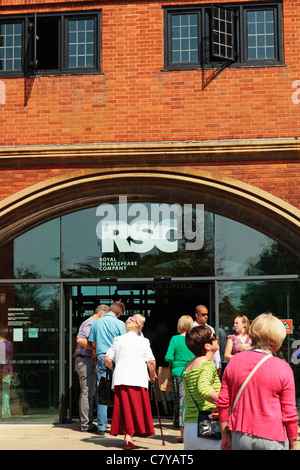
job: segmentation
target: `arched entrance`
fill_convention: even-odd
[[[1,315],[11,329],[20,354],[15,363],[20,369],[20,383],[25,384],[22,396],[28,411],[36,401],[30,401],[34,393],[38,398],[46,394],[45,383],[51,384],[49,398],[55,396],[55,404],[50,400],[40,403],[41,410],[58,408],[60,421],[70,416],[73,391],[72,364],[73,343],[78,325],[84,314],[90,314],[97,302],[109,303],[115,294],[133,303],[128,311],[144,309],[149,318],[156,316],[165,298],[164,319],[170,327],[170,320],[184,313],[193,314],[192,308],[200,299],[209,305],[211,322],[219,331],[232,329],[233,316],[243,308],[252,318],[264,308],[277,309],[286,319],[294,319],[296,333],[299,323],[299,245],[297,236],[299,229],[299,211],[277,198],[244,183],[206,171],[180,167],[145,167],[86,170],[74,171],[32,186],[1,202],[0,242],[2,257],[0,293],[3,299],[0,309]],[[95,208],[105,204],[118,206],[122,195],[132,204],[139,203],[144,206],[165,203],[169,205],[189,206],[202,205],[206,212],[205,250],[198,250],[199,256],[182,256],[172,259],[165,255],[160,259],[162,250],[155,253],[146,267],[144,262],[124,275],[120,270],[116,275],[113,269],[107,273],[102,269],[75,256],[88,246],[91,237],[75,240],[78,234],[87,232],[95,238]],[[41,255],[54,240],[56,244],[47,259],[51,261],[51,269],[46,272],[30,267],[35,259],[39,268],[41,261]],[[36,388],[25,388],[29,376],[25,366],[27,358],[31,368],[33,358],[36,362]],[[252,254],[249,244],[254,236],[259,239],[257,244],[264,243],[267,251],[262,250],[254,259],[244,260]],[[77,241],[69,259],[76,259],[74,266],[68,263],[67,248],[71,240]],[[291,341],[287,342],[284,353],[288,361],[291,356]],[[274,263],[282,251],[281,259],[288,260],[289,267]],[[24,267],[17,259],[25,260],[23,253],[28,255],[29,263]],[[47,359],[35,356],[40,353],[41,347]],[[273,240],[276,249],[269,249]],[[90,211],[94,221],[90,225]],[[181,311],[188,305],[188,311]],[[243,255],[243,263],[238,257]]]
[[[199,201],[212,211],[231,218],[259,230],[284,244],[297,254],[300,254],[299,234],[300,222],[300,211],[284,201],[264,191],[237,180],[206,171],[184,167],[147,167],[143,168],[123,168],[87,170],[79,170],[55,177],[27,188],[4,200],[0,204],[0,210],[2,215],[0,223],[0,245],[25,231],[56,216],[68,213],[78,209],[94,206],[108,201],[115,202],[121,193],[137,200],[165,200],[181,203]]]

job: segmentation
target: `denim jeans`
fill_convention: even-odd
[[[232,450],[289,450],[288,442],[282,442],[270,440],[258,437],[236,432],[232,432]]]
[[[107,415],[107,408],[109,408],[105,405],[99,405],[97,402],[97,426],[99,430],[104,431],[106,430],[108,424]],[[96,368],[97,374],[97,389],[101,377],[105,376],[107,367],[104,362],[105,353],[97,356]]]

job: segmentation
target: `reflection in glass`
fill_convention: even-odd
[[[58,417],[58,351],[60,294],[58,285],[34,284],[27,279],[45,280],[63,278],[86,279],[91,278],[99,280],[103,276],[114,276],[121,280],[119,284],[90,286],[78,280],[79,286],[72,286],[73,330],[74,338],[80,324],[86,316],[92,314],[97,305],[118,299],[125,302],[128,315],[140,312],[147,316],[147,329],[154,332],[163,323],[168,330],[176,332],[177,319],[184,313],[193,315],[195,304],[211,302],[211,320],[215,311],[213,286],[211,276],[219,276],[219,294],[220,332],[225,336],[233,331],[233,322],[236,315],[245,314],[250,320],[265,310],[270,310],[281,318],[292,318],[294,322],[293,338],[299,339],[299,316],[300,306],[299,282],[277,282],[265,281],[261,276],[295,274],[300,272],[300,259],[278,242],[247,226],[225,217],[205,211],[199,225],[194,211],[195,205],[190,204],[186,214],[191,222],[191,228],[182,232],[183,237],[176,239],[174,226],[169,225],[169,230],[162,239],[150,238],[149,250],[139,244],[131,225],[128,229],[128,237],[123,240],[125,247],[133,247],[136,251],[120,250],[114,238],[107,241],[107,245],[113,245],[112,253],[103,252],[103,241],[97,232],[99,218],[96,214],[97,207],[86,209],[56,218],[21,235],[0,248],[0,279],[22,279],[22,284],[0,285],[0,363],[6,366],[6,379],[2,383],[2,418],[17,421],[31,420],[52,421]],[[291,341],[290,335],[282,351],[287,361],[290,357]],[[127,203],[132,215],[125,221],[129,225],[136,216],[134,203]],[[242,282],[246,275],[259,277],[262,281]],[[225,282],[221,276],[239,277],[240,282]],[[142,203],[146,217],[154,203]],[[172,281],[161,282],[156,276],[173,277]],[[119,215],[121,208],[116,204],[108,205]],[[193,245],[198,241],[198,249],[188,249],[188,244]],[[151,227],[152,219],[145,218],[147,228]],[[175,204],[180,212],[184,206]],[[196,278],[202,278],[200,282],[194,282]],[[167,249],[176,245],[176,250]],[[69,376],[66,365],[65,376]],[[164,217],[157,224],[168,219]]]
[[[13,422],[35,421],[46,422],[58,421],[58,366],[59,336],[58,332],[59,296],[59,285],[1,285],[0,318],[0,360],[4,373],[2,377],[2,419],[9,419]]]
[[[294,373],[296,388],[296,399],[297,407],[300,408],[300,361],[294,361],[293,356],[299,347],[300,341],[300,281],[268,281],[246,282],[219,282],[219,289],[220,335],[226,337],[234,332],[233,322],[237,315],[245,315],[249,318],[250,322],[258,315],[265,312],[271,312],[281,320],[291,319],[293,323],[292,333],[288,333],[284,342],[281,348],[276,355],[288,362],[291,366]]]
[[[14,278],[60,278],[60,257],[59,253],[60,247],[60,237],[59,233],[60,227],[60,219],[54,219],[46,223],[42,224],[14,239]]]
[[[90,208],[63,216],[61,219],[62,255],[62,277],[99,277],[99,269],[100,243],[96,236],[96,208]]]
[[[300,268],[300,258],[295,255],[282,245],[265,235],[247,226],[230,219],[217,215],[215,217],[216,261],[216,275],[231,276],[253,276],[281,274],[291,274],[299,272]]]
[[[103,251],[103,241],[99,235],[99,218],[96,214],[97,207],[78,211],[47,222],[23,234],[0,248],[0,279],[60,278],[99,278],[103,276],[115,276],[119,278],[138,278],[160,276],[185,277],[226,276],[251,276],[287,274],[293,274],[300,271],[300,259],[281,244],[260,232],[240,223],[225,217],[205,211],[203,218],[204,222],[200,228],[195,224],[197,218],[193,205],[185,205],[192,207],[189,219],[192,225],[192,230],[181,231],[182,237],[176,240],[174,228],[163,227],[163,237],[155,240],[151,218],[147,219],[143,229],[150,233],[150,240],[146,242],[133,238],[138,235],[137,229],[133,229],[131,224],[133,217],[129,217],[127,223],[120,226],[126,232],[121,244],[116,241],[117,226],[109,229],[110,235],[105,243],[111,248],[111,252]],[[152,203],[142,204],[147,214],[151,209]],[[118,214],[119,204],[109,205]],[[128,203],[128,208],[133,209],[134,203]],[[182,211],[184,206],[173,204]]]
[[[13,346],[12,342],[7,339],[7,329],[0,325],[0,359],[1,381],[0,385],[1,389],[0,391],[1,401],[1,415],[2,419],[7,419],[11,418],[10,401],[10,393],[11,383],[13,376],[13,369],[12,365],[13,355]]]
[[[195,231],[195,224],[197,220],[197,215],[193,207],[189,216],[195,232],[194,239],[188,238],[193,235],[193,230],[181,230],[182,237],[178,239],[174,235],[175,230],[169,229],[167,233],[162,228],[163,238],[155,238],[160,231],[154,232],[152,228],[158,225],[151,225],[153,219],[145,219],[144,232],[150,234],[147,243],[133,238],[139,233],[133,229],[132,221],[135,218],[129,216],[127,221],[120,224],[118,217],[121,205],[107,205],[117,216],[116,228],[112,225],[108,225],[111,235],[106,239],[106,243],[113,252],[103,251],[103,240],[100,236],[99,223],[100,219],[96,214],[96,208],[88,209],[67,215],[62,217],[61,225],[62,243],[62,277],[87,278],[98,278],[102,276],[116,276],[121,278],[165,276],[184,277],[204,276],[213,275],[213,215],[204,211],[204,228],[202,223],[201,230]],[[204,231],[204,242],[199,250],[191,249],[194,243],[198,243],[203,229]],[[152,203],[144,203],[143,207],[146,215],[151,213]],[[119,230],[123,230],[125,234],[122,239],[122,243],[115,240]],[[134,214],[134,204],[127,204],[131,208]],[[173,205],[179,207],[183,214],[183,206]],[[160,219],[158,226],[163,223]],[[168,248],[176,246],[174,250]]]
[[[116,276],[120,278],[136,278],[160,276],[185,277],[226,276],[253,276],[297,273],[300,269],[300,259],[281,244],[260,232],[223,216],[204,211],[204,228],[195,230],[195,212],[193,207],[191,214],[193,230],[184,233],[181,239],[176,240],[172,229],[159,241],[152,239],[143,245],[134,237],[135,233],[131,228],[123,242],[126,249],[122,250],[115,240],[113,230],[108,245],[114,248],[112,252],[103,252],[101,240],[97,232],[99,221],[95,207],[68,214],[43,224],[23,234],[0,248],[0,279],[60,278],[99,278],[103,276]],[[145,212],[150,211],[151,203],[144,203]],[[199,233],[203,230],[204,237],[203,244]],[[199,244],[200,249],[193,249],[193,244]],[[119,205],[107,205],[117,210]],[[194,231],[197,235],[193,241],[191,237]],[[131,225],[132,217],[127,221]],[[134,204],[127,204],[131,209]],[[182,210],[182,206],[174,204]],[[174,245],[176,249],[168,249]],[[127,225],[123,225],[127,231]],[[135,248],[129,250],[129,246]]]

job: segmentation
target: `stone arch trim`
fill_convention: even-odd
[[[267,192],[235,179],[208,171],[189,167],[160,167],[127,167],[77,170],[51,178],[22,190],[0,202],[0,246],[28,230],[55,217],[78,210],[110,202],[117,202],[120,194],[127,195],[128,199],[185,203],[203,203],[208,210],[228,217],[250,226],[283,243],[296,254],[300,255],[300,210]]]

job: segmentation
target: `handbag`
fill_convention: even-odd
[[[171,372],[171,367],[166,367],[160,366],[162,367],[158,367],[158,386],[161,391],[173,391],[173,382]]]
[[[208,412],[199,410],[197,426],[197,436],[203,438],[207,438],[211,439],[220,440],[221,438],[221,431],[219,419],[211,419],[210,416],[211,412]]]
[[[207,411],[200,410],[198,405],[194,399],[190,391],[188,390],[191,397],[199,411],[198,415],[197,426],[197,437],[216,440],[221,440],[221,429],[219,419],[210,419],[211,412]]]
[[[114,402],[114,393],[111,387],[112,387],[112,374],[107,367],[106,371],[106,375],[104,377],[100,377],[99,383],[97,389],[97,403],[101,405],[112,406],[113,406]]]

